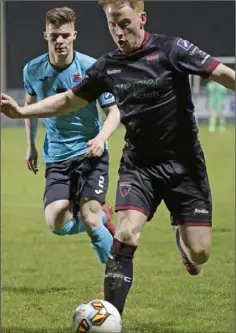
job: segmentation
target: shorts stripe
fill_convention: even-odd
[[[116,212],[124,210],[135,210],[140,212],[147,216],[151,215],[149,214],[151,213],[138,206],[132,205],[118,205],[120,206],[116,206],[115,209]]]

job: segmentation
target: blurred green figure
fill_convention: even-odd
[[[223,86],[215,82],[211,81],[209,81],[206,86],[206,96],[207,106],[211,113],[211,115],[209,119],[209,130],[210,132],[214,132],[217,128],[218,120],[219,118],[219,127],[220,131],[225,131],[226,127],[226,122],[224,114],[224,110],[226,105],[227,99],[227,89]]]

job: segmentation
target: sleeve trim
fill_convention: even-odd
[[[221,62],[215,59],[213,59],[213,60],[208,67],[207,70],[210,74],[217,68],[220,63]]]
[[[89,102],[90,103],[94,101],[95,100],[97,99],[90,96],[87,94],[85,94],[81,91],[80,90],[82,86],[83,83],[81,84],[75,86],[71,89],[74,94],[78,97],[83,99]]]

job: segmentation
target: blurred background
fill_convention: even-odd
[[[146,1],[145,5],[148,16],[147,31],[182,37],[189,40],[224,63],[235,68],[235,5],[234,1]],[[31,59],[47,51],[47,45],[43,38],[43,32],[45,24],[45,12],[54,7],[64,6],[65,2],[59,1],[7,1],[1,3],[1,88],[22,103],[24,99],[24,95],[22,79],[22,71],[25,64]],[[97,58],[115,47],[108,31],[102,10],[96,1],[66,1],[66,5],[73,8],[77,14],[77,28],[79,32],[75,47],[79,51]],[[211,112],[206,103],[206,98],[205,82],[198,77],[192,77],[191,81],[194,100],[196,108],[196,117],[199,122],[207,120]],[[234,97],[229,91],[223,106],[225,115],[228,121],[234,121],[235,102]],[[22,121],[9,121],[4,118],[1,126],[21,125]]]

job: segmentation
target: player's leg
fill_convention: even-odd
[[[118,219],[117,230],[113,242],[110,256],[106,265],[104,284],[104,299],[114,305],[122,315],[128,294],[132,285],[133,279],[133,263],[134,255],[139,243],[141,231],[147,219],[146,214],[135,210],[118,211]]]
[[[215,132],[217,124],[217,120],[218,116],[217,117],[217,112],[213,111],[212,111],[210,116],[209,119],[208,129],[210,133]]]
[[[113,211],[112,206],[110,206],[110,205],[106,203],[102,205],[101,219],[103,224],[108,230],[113,237],[117,228],[113,222]],[[74,215],[78,221],[78,222],[80,225],[80,230],[81,232],[85,232],[86,231],[84,227],[84,226],[80,212],[80,206],[79,204],[75,207],[74,211]]]
[[[219,121],[219,128],[221,132],[224,132],[226,129],[226,121],[224,111],[224,105],[223,107],[221,104],[220,109],[218,113]]]
[[[63,162],[46,164],[46,169],[45,175],[46,181],[46,186],[44,196],[44,203],[45,219],[50,231],[58,235],[71,235],[79,233],[79,227],[78,222],[73,215],[73,206],[71,200],[72,197],[71,192],[71,188],[69,176],[69,161]]]
[[[120,168],[120,177],[117,188],[116,199],[116,211],[118,211],[118,221],[117,228],[113,242],[109,259],[106,265],[106,269],[104,283],[104,287],[105,299],[114,305],[122,315],[128,293],[130,290],[133,280],[133,259],[139,242],[141,231],[146,221],[151,218],[155,209],[154,203],[152,183],[148,176],[133,169],[131,170]]]
[[[188,225],[184,224],[179,226],[179,236],[180,246],[186,254],[190,261],[195,264],[200,265],[204,264],[209,259],[211,246],[211,242],[212,232],[211,225],[208,221],[208,223],[204,225]]]
[[[75,200],[69,174],[71,173],[71,167],[73,170],[73,163],[75,163],[75,159],[74,159],[63,162],[47,164],[45,176],[46,178],[46,187],[44,197],[45,218],[49,228],[52,232],[58,235],[74,235],[85,231],[79,211],[79,206]],[[101,213],[101,217],[102,221],[105,225],[111,221],[112,215],[112,211],[110,207],[105,204]],[[109,232],[114,233],[114,229]],[[75,178],[72,182],[76,182]]]
[[[101,204],[99,201],[88,199],[90,198],[82,197],[80,203],[80,207],[81,205],[80,211],[81,217],[83,221],[84,227],[87,233],[91,240],[92,246],[95,252],[100,263],[106,263],[109,255],[113,239],[112,235],[102,222],[101,215]]]
[[[72,208],[72,203],[68,200],[58,200],[51,202],[45,206],[45,219],[50,231],[57,235],[63,236],[66,235],[72,235],[77,234],[81,232],[80,227],[80,225],[77,220],[73,217]],[[51,195],[50,198],[53,200]],[[62,188],[60,185],[60,189]],[[55,186],[54,189],[56,189]]]
[[[93,249],[94,249],[98,258],[101,263],[105,263],[107,261],[110,251],[113,239],[112,232],[109,231],[107,227],[103,225],[101,217],[102,208],[101,204],[104,207],[109,180],[108,175],[109,157],[107,152],[106,152],[99,158],[90,158],[89,160],[85,160],[81,166],[82,170],[86,168],[88,170],[81,174],[86,175],[85,182],[79,194],[80,198],[80,214],[83,221],[84,227],[88,234],[91,240]],[[111,225],[111,221],[109,221]]]
[[[182,167],[182,174],[176,175],[175,173],[176,169],[181,168],[181,164],[173,166],[173,170],[171,182],[171,187],[164,198],[165,202],[171,213],[172,217],[172,223],[177,226],[176,231],[176,243],[181,255],[182,261],[185,268],[191,275],[197,275],[201,269],[201,265],[207,261],[210,255],[211,243],[212,206],[211,200],[211,196],[206,169],[203,154],[197,157],[193,167]]]

